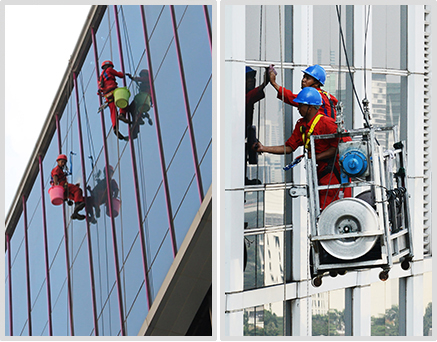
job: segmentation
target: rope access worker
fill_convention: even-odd
[[[99,79],[99,86],[98,95],[104,96],[107,103],[110,109],[111,119],[114,132],[118,138],[123,140],[127,140],[127,138],[120,134],[117,129],[116,125],[118,119],[126,123],[130,122],[126,116],[127,112],[127,108],[120,108],[120,113],[121,114],[117,115],[117,109],[114,100],[114,90],[118,87],[117,83],[115,79],[117,77],[121,78],[124,77],[124,73],[116,71],[112,62],[108,60],[102,62],[101,68],[103,69]]]
[[[85,206],[82,190],[78,185],[71,184],[67,182],[66,174],[64,172],[65,166],[66,168],[67,158],[65,154],[61,154],[56,158],[57,165],[51,172],[52,181],[51,182],[52,185],[59,185],[64,187],[64,198],[68,198],[74,201],[75,205],[73,214],[71,215],[71,219],[76,219],[81,220],[85,219],[85,215],[79,214],[79,211],[83,209]]]
[[[91,196],[87,198],[87,205],[89,216],[90,222],[95,224],[96,223],[95,217],[99,219],[101,210],[100,207],[103,204],[108,205],[107,186],[106,181],[106,168],[104,168],[103,173],[105,176],[103,179],[98,179],[96,186],[92,190],[88,185],[87,189],[91,192]],[[119,192],[119,187],[116,181],[112,177],[114,173],[114,170],[112,166],[108,166],[108,171],[110,182],[110,193],[111,199],[117,197]]]
[[[317,64],[312,66],[311,66],[302,71],[304,74],[301,83],[301,89],[308,87],[313,87],[319,92],[322,98],[322,104],[319,109],[319,113],[327,116],[336,119],[336,107],[339,100],[331,94],[321,89],[324,85],[326,80],[326,73],[324,68]],[[276,75],[272,70],[270,73],[270,82],[277,91],[277,98],[282,100],[282,95],[285,103],[298,107],[298,103],[294,101],[297,95],[286,89],[280,86],[276,82]]]
[[[322,97],[316,89],[311,87],[304,87],[293,100],[297,105],[299,113],[302,117],[297,121],[291,136],[285,143],[285,145],[277,146],[264,146],[259,142],[255,143],[253,148],[258,152],[265,152],[275,154],[284,154],[284,149],[287,154],[294,152],[300,146],[304,146],[305,149],[310,150],[310,135],[333,134],[337,132],[337,125],[334,119],[323,114],[320,114],[320,108],[322,104]],[[337,149],[339,139],[334,138],[330,139],[319,139],[315,140],[315,147],[318,179],[320,185],[340,184],[340,170]],[[351,197],[351,188],[345,188],[344,190],[334,189],[320,190],[319,193],[320,206],[322,210],[328,205],[341,197],[341,191],[344,191],[343,197]]]
[[[256,72],[257,71],[246,65],[246,95],[245,118],[245,136],[247,140],[245,151],[246,151],[245,164],[257,164],[257,154],[253,153],[252,146],[257,141],[256,136],[255,126],[253,126],[253,121],[254,105],[265,97],[264,89],[269,82],[268,67],[266,69],[263,83],[257,87],[255,87],[255,82]],[[246,175],[245,180],[245,185],[249,185],[262,184],[258,179],[249,179]],[[245,165],[246,172],[247,174],[247,168]]]

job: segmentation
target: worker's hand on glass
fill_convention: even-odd
[[[129,73],[125,73],[125,75],[129,77],[131,79],[133,79],[132,75]]]

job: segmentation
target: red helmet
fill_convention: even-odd
[[[102,68],[107,65],[114,67],[113,63],[109,60],[105,60],[107,61],[102,62],[101,67]]]
[[[56,161],[63,159],[63,160],[67,161],[67,156],[65,154],[61,154],[57,157]]]

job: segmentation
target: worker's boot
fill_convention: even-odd
[[[87,217],[86,216],[75,212],[71,215],[71,219],[83,220]]]
[[[117,129],[115,129],[113,130],[115,135],[116,135],[118,139],[128,141],[129,139],[126,135],[126,137],[121,134]]]
[[[83,201],[81,202],[76,202],[75,205],[74,209],[74,213],[77,213],[85,207],[85,202]]]

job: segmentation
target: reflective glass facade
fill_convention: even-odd
[[[212,182],[212,107],[211,6],[156,6],[93,6],[73,68],[69,68],[56,109],[61,109],[53,113],[38,155],[34,156],[35,170],[25,181],[25,189],[11,210],[9,224],[6,228],[5,287],[5,335],[55,335],[104,335],[108,336],[137,335],[146,317]],[[148,70],[149,97],[152,105],[130,113],[131,125],[118,120],[118,129],[129,141],[118,139],[112,126],[109,108],[97,113],[105,99],[96,95],[103,60],[111,60],[115,69],[138,78],[142,70]],[[78,183],[86,196],[86,219],[81,221],[70,219],[73,209],[65,202],[60,206],[51,205],[49,193],[52,169],[60,152],[68,156],[69,183]],[[118,85],[130,90],[130,106],[145,93],[140,83],[126,77],[117,79]]]
[[[362,99],[369,99],[371,117],[375,126],[396,126],[398,138],[408,144],[408,186],[414,206],[415,262],[430,272],[432,253],[428,252],[432,233],[422,227],[428,212],[423,191],[431,182],[428,171],[427,147],[430,143],[430,125],[421,125],[428,120],[429,93],[427,86],[429,49],[428,20],[424,20],[430,13],[429,6],[360,6],[356,5],[326,6],[226,5],[224,9],[226,50],[224,62],[227,106],[225,110],[225,187],[225,267],[224,271],[226,304],[224,316],[226,334],[230,336],[261,335],[326,336],[420,335],[429,333],[430,297],[422,299],[422,286],[429,288],[430,278],[420,272],[403,272],[397,264],[392,279],[384,283],[371,270],[335,277],[327,277],[327,284],[317,288],[309,284],[308,250],[309,246],[308,206],[305,196],[306,175],[303,162],[287,172],[282,168],[303,152],[302,147],[289,155],[266,153],[251,156],[244,144],[252,148],[247,127],[252,126],[251,134],[265,146],[280,146],[289,138],[295,123],[301,117],[296,108],[282,102],[273,86],[267,84],[262,90],[263,96],[253,105],[253,122],[247,122],[248,90],[243,93],[249,67],[256,71],[255,87],[262,85],[266,67],[274,63],[277,84],[297,94],[301,88],[302,71],[310,65],[319,64],[326,70],[327,76],[323,89],[333,95],[343,103],[345,128],[349,130],[363,127]],[[384,151],[393,147],[393,135],[378,131],[377,140]],[[300,196],[289,196],[291,186],[303,188]],[[266,329],[266,316],[273,327],[273,316],[282,318],[275,321],[275,329]],[[422,333],[421,319],[428,325]],[[246,108],[243,98],[246,94]]]

